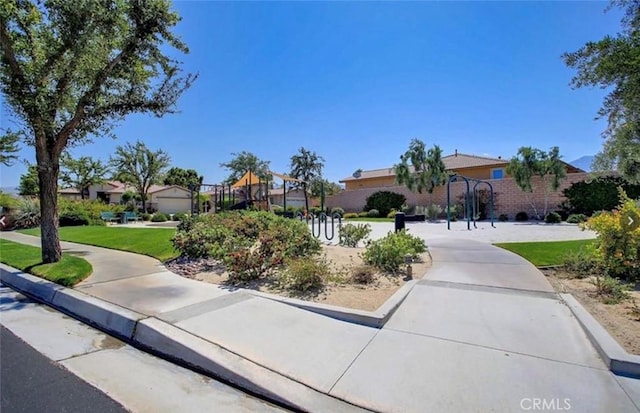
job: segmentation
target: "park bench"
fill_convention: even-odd
[[[101,212],[100,216],[103,221],[112,223],[116,222],[116,224],[119,220],[119,218],[112,212]]]
[[[124,222],[134,221],[138,221],[142,222],[142,217],[137,215],[136,212],[132,211],[125,211],[124,216]]]

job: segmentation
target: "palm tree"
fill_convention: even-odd
[[[305,205],[306,212],[309,210],[307,189],[307,184],[322,176],[322,170],[324,166],[324,158],[318,155],[314,152],[308,150],[303,147],[300,147],[297,154],[292,156],[290,167],[291,167],[290,176],[301,181],[293,183],[295,188],[300,188],[304,189]]]

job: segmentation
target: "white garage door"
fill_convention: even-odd
[[[158,207],[159,212],[163,212],[169,214],[182,213],[186,213],[190,211],[191,205],[189,198],[157,198],[156,200]]]

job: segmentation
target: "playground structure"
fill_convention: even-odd
[[[282,174],[269,171],[269,175],[261,178],[249,170],[234,184],[208,184],[202,183],[194,185],[190,185],[189,189],[191,193],[191,213],[195,214],[203,212],[215,213],[221,211],[254,208],[258,210],[272,211],[269,194],[273,181],[268,180],[271,177],[279,178],[284,181],[283,202],[283,206],[285,213],[287,208],[287,194],[286,187],[288,182],[304,182],[304,181]],[[211,198],[208,205],[200,201],[200,194],[208,194]]]
[[[495,228],[494,221],[494,196],[493,187],[490,182],[460,175],[451,175],[447,182],[447,229],[450,230],[451,216],[450,183],[462,178],[466,184],[465,203],[464,201],[465,211],[465,215],[467,222],[467,229],[471,230],[470,222],[473,221],[474,228],[477,229],[476,218],[479,212],[479,200],[477,188],[479,184],[485,184],[489,186],[490,196],[489,206],[490,210],[489,214],[491,223],[491,227]],[[475,182],[472,190],[471,190],[469,181]]]

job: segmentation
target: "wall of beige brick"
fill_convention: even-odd
[[[495,195],[495,203],[496,215],[506,213],[512,220],[517,212],[524,211],[533,217],[534,211],[530,201],[535,202],[541,214],[545,198],[541,179],[533,178],[534,193],[525,193],[518,187],[513,178],[506,178],[497,180],[488,180],[493,187]],[[436,188],[433,194],[413,194],[405,186],[392,186],[381,188],[370,188],[344,191],[326,199],[326,205],[331,208],[336,207],[342,207],[348,212],[357,212],[362,211],[366,203],[366,198],[372,194],[381,190],[395,192],[404,194],[409,205],[426,205],[434,203],[444,207],[446,203],[447,192],[446,185]],[[562,194],[562,190],[569,187],[573,183],[588,179],[589,173],[575,173],[567,176],[560,186],[559,190],[551,193],[549,199],[549,211],[556,210],[559,204],[566,199]],[[461,181],[451,183],[450,194],[452,202],[456,202],[466,191],[466,183]],[[480,184],[476,189],[489,188],[484,184]],[[472,180],[469,187],[473,189],[474,184]]]

